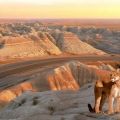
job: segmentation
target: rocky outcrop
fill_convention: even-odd
[[[8,89],[4,90],[1,92],[0,93],[0,108],[2,108],[12,100],[21,95],[23,92],[28,91],[35,91],[35,90],[32,85],[31,83],[27,82],[20,84]]]
[[[33,76],[31,76],[32,80],[21,84],[4,91],[0,95],[1,102],[5,103],[4,99],[8,100],[10,103],[0,111],[0,119],[3,120],[10,120],[8,119],[17,120],[99,120],[116,120],[120,119],[120,115],[118,114],[111,115],[111,116],[103,114],[104,113],[98,114],[90,113],[87,108],[87,104],[90,103],[94,104],[94,86],[93,82],[98,79],[108,79],[110,75],[110,72],[105,70],[100,70],[99,67],[97,68],[93,66],[88,66],[77,61],[73,61],[66,63],[63,65],[50,70],[42,74],[38,73]],[[108,110],[107,109],[107,103],[103,108],[104,111]],[[39,92],[43,90],[45,92]],[[52,91],[47,91],[47,90],[51,90]]]
[[[88,66],[77,61],[73,61],[66,63],[61,66],[54,68],[51,69],[47,71],[42,72],[38,72],[35,74],[27,77],[24,79],[28,79],[29,81],[23,83],[10,88],[7,88],[7,90],[3,90],[0,94],[0,106],[2,107],[7,104],[7,103],[23,93],[23,92],[28,91],[43,91],[52,90],[56,91],[61,90],[78,90],[84,85],[88,83],[94,82],[95,80],[100,79],[108,79],[109,77],[109,73],[111,72],[104,70],[100,70],[98,67],[97,69],[93,67],[89,66]],[[16,80],[16,82],[18,78],[19,79],[18,77]],[[14,77],[13,79],[15,79]],[[21,77],[20,79],[22,79]],[[5,98],[5,102],[4,100]]]
[[[49,70],[51,71],[46,71],[43,73],[36,73],[38,74],[31,76],[33,77],[32,79],[34,80],[28,81],[35,87],[36,91],[55,90],[78,90],[79,88],[87,83],[90,83],[96,80],[96,78],[97,80],[99,75],[97,74],[96,74],[98,70],[95,69],[91,67],[88,67],[88,66],[81,63],[77,61],[73,61],[66,63],[63,65],[56,68]]]
[[[6,108],[0,112],[0,119],[3,120],[11,120],[9,119],[16,120],[99,120],[116,120],[120,119],[120,115],[119,114],[111,115],[111,116],[103,114],[97,114],[91,113],[88,111],[87,104],[90,103],[94,103],[93,86],[92,84],[87,84],[79,90],[77,91],[55,91],[37,92],[27,92],[25,93],[21,96],[14,100],[10,102],[10,104],[6,106]],[[105,110],[106,106],[104,109]]]
[[[1,57],[14,58],[22,58],[27,57],[42,56],[57,55],[61,54],[61,52],[58,47],[55,46],[49,39],[46,34],[42,33],[34,33],[36,34],[25,35],[27,36],[12,37],[8,36],[10,37],[4,37],[3,36],[2,41],[4,41],[4,45],[1,47],[0,51],[0,55]],[[49,36],[50,38],[50,35]]]
[[[55,30],[53,34],[52,32],[52,36],[55,38],[56,42],[56,45],[64,52],[74,54],[98,54],[100,55],[105,54],[105,53],[97,49],[96,49],[88,44],[84,42],[81,41],[74,33],[68,32],[60,32],[58,29],[56,32]]]

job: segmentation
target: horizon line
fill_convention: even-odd
[[[63,20],[67,19],[65,20],[69,19],[67,20],[71,19],[75,20],[86,19],[91,19],[92,21],[92,19],[105,20],[111,20],[109,19],[113,20],[112,19],[116,20],[114,19],[119,20],[120,18],[101,18],[103,17],[97,18],[63,18],[65,17],[61,18],[54,18],[50,17],[52,18],[47,18],[46,16],[46,18],[32,17],[0,17],[0,19],[12,19],[10,20],[15,19],[19,19],[17,20],[21,19],[26,20],[31,19],[35,20],[33,19],[45,20],[43,19],[48,20],[59,20],[62,19],[60,20],[64,19]]]

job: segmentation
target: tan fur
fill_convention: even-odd
[[[119,99],[118,94],[120,92],[119,89],[120,86],[118,88],[118,83],[120,84],[120,79],[119,82],[117,81],[113,82],[110,80],[117,76],[120,76],[120,74],[118,72],[114,72],[111,74],[109,74],[109,79],[105,80],[107,79],[100,79],[96,81],[94,89],[95,97],[95,106],[92,112],[95,111],[93,112],[98,113],[102,111],[102,107],[104,104],[106,99],[109,98],[108,100],[109,106],[109,108],[108,113],[110,114],[114,112],[113,109],[113,103],[115,98],[118,98],[117,102],[118,100],[117,104],[119,104],[120,100],[119,102],[120,97]],[[88,105],[89,110],[92,109],[89,105],[91,104]],[[118,109],[117,111],[119,111]]]
[[[120,80],[117,81],[116,80],[114,85],[112,85],[111,91],[109,97],[109,109],[108,114],[111,114],[115,112],[120,112]],[[113,106],[114,100],[116,100],[117,104],[116,103],[116,108],[114,111]]]

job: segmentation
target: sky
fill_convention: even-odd
[[[114,18],[112,19],[120,18],[120,0],[0,0],[0,18]]]

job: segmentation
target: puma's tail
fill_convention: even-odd
[[[93,113],[94,112],[96,111],[92,108],[91,104],[88,104],[88,107],[89,111]]]

